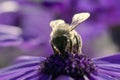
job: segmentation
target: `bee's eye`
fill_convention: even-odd
[[[67,45],[67,37],[65,36],[60,36],[53,38],[52,43],[53,41],[53,43],[56,47],[57,48],[61,51],[59,52],[64,52],[65,49]]]

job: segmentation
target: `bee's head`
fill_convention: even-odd
[[[68,44],[68,40],[69,41],[67,37],[68,36],[62,35],[61,36],[57,36],[53,38],[51,42],[52,42],[52,43],[56,48],[56,50],[57,48],[60,53],[64,53],[66,48]]]

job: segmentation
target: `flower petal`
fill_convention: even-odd
[[[94,73],[90,75],[92,79],[89,80],[116,80],[117,78],[110,77],[110,76],[102,73],[96,72],[98,73]]]
[[[35,72],[37,75],[38,72],[36,67],[26,67],[28,68],[23,68],[14,70],[8,71],[5,72],[0,74],[0,79],[5,80],[10,80],[8,79],[13,80],[15,80],[21,77],[23,77],[28,75],[30,75],[26,73],[31,73]]]
[[[120,79],[120,72],[111,71],[103,69],[98,69],[99,74],[100,73],[105,74],[114,78],[119,79]]]
[[[31,80],[34,79],[36,79],[41,75],[38,73],[39,69],[39,63],[44,60],[43,56],[42,58],[38,57],[40,58],[36,57],[30,57],[26,56],[28,57],[23,57],[19,58],[18,62],[20,63],[14,64],[14,65],[4,69],[0,70],[0,79],[5,80],[9,80],[7,79],[12,80],[30,80],[31,77]]]
[[[93,59],[95,60],[99,60],[108,62],[115,63],[119,63],[120,65],[120,53],[118,53],[118,54],[110,56],[99,58]]]
[[[98,71],[97,75],[98,73],[100,77],[100,75],[105,75],[111,77],[109,78],[114,78],[112,79],[107,79],[109,80],[120,79],[120,64],[117,63],[120,63],[119,61],[115,61],[114,59],[118,59],[119,60],[118,56],[119,58],[120,56],[120,54],[116,54],[118,55],[114,55],[109,57],[100,58],[95,60],[94,61],[97,66],[97,73]],[[105,78],[106,78],[106,77],[105,76]]]
[[[21,56],[17,58],[15,62],[16,64],[19,63],[27,62],[36,61],[42,61],[46,59],[45,57],[41,57],[33,56]]]
[[[22,33],[22,30],[16,26],[15,26],[1,25],[0,23],[0,46],[5,46],[18,45],[22,43],[23,41],[24,40],[20,37]]]

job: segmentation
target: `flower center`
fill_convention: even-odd
[[[53,77],[54,78],[55,78],[60,75],[66,75],[70,76],[74,78],[80,78],[84,76],[85,75],[89,75],[90,73],[95,71],[95,69],[96,71],[95,66],[91,60],[92,59],[90,59],[85,55],[75,54],[71,54],[65,53],[67,54],[54,54],[49,57],[44,61],[40,63],[40,73],[43,73],[48,75],[52,75]]]

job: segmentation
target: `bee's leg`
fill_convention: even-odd
[[[51,41],[51,45],[53,50],[55,54],[59,54],[60,53],[58,49],[56,48],[52,42]]]
[[[76,37],[75,35],[76,40],[76,44],[75,48],[76,46],[76,50],[77,52],[75,53],[81,53],[82,42],[80,36],[81,35],[77,35]]]
[[[56,51],[53,44],[51,43],[52,48],[54,52],[55,54],[56,52]]]
[[[65,47],[65,52],[70,53],[72,53],[72,40],[70,39],[68,39],[66,49]]]
[[[68,48],[71,50],[69,50],[71,54],[73,52],[73,48],[72,44],[73,46],[72,41],[73,40],[69,39],[69,45],[70,47]]]
[[[74,53],[79,53],[79,40],[77,36],[74,36],[75,42],[76,42],[73,46]]]

